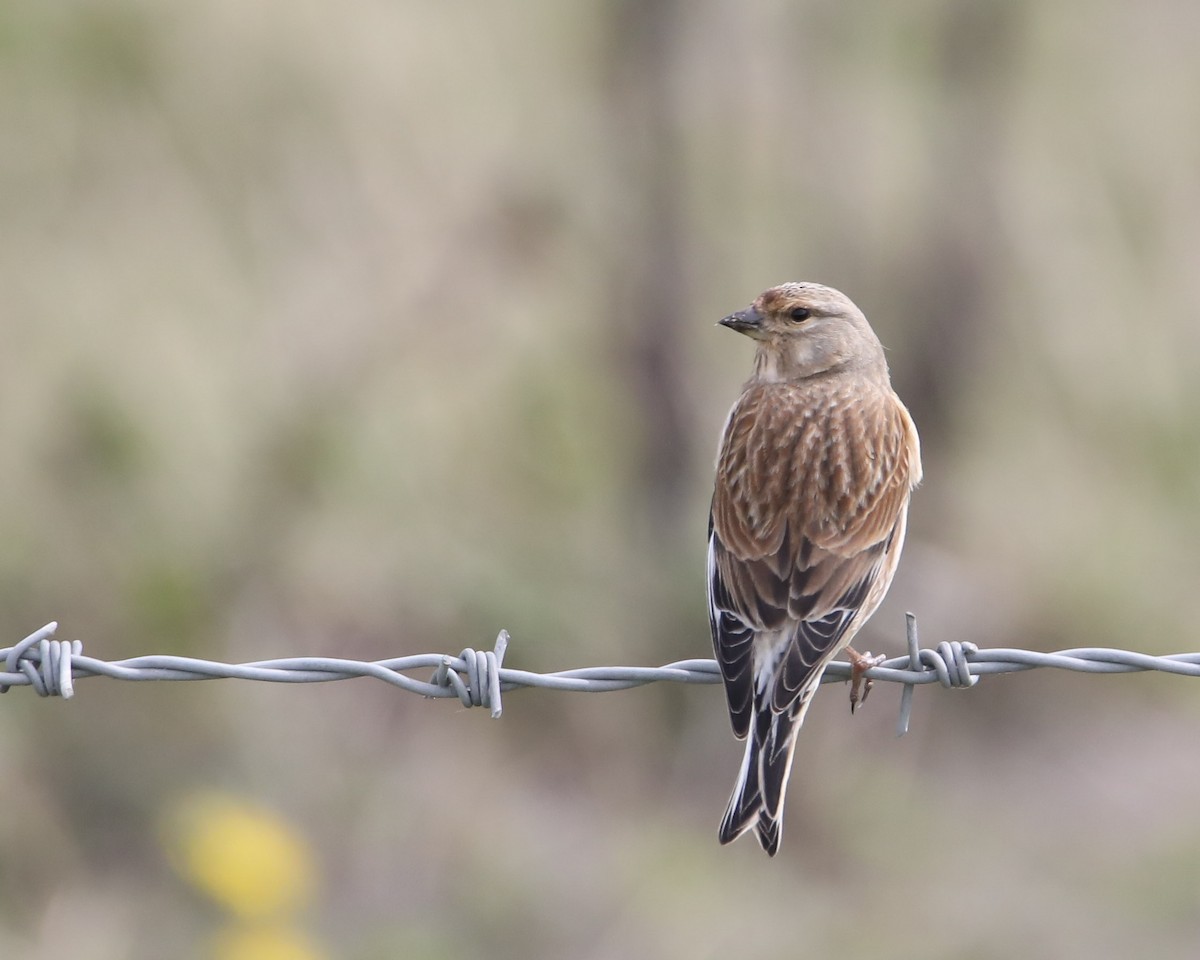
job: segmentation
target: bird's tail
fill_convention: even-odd
[[[791,770],[797,734],[811,700],[812,690],[807,690],[781,713],[773,712],[768,704],[762,704],[756,711],[739,774],[719,831],[720,843],[729,843],[753,828],[763,849],[772,857],[778,852],[782,831],[782,818],[784,797]]]

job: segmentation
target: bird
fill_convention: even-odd
[[[904,543],[910,494],[922,478],[919,436],[910,414],[892,388],[883,348],[862,311],[842,292],[813,282],[790,282],[765,290],[750,306],[718,321],[757,342],[753,373],[727,416],[721,435],[708,528],[707,581],[711,633],[734,735],[747,741],[741,767],[718,835],[727,844],[753,828],[766,854],[775,857],[780,847],[784,803],[798,733],[826,665],[845,648],[854,666],[850,708],[856,708],[861,674],[880,661],[848,648],[853,637],[876,610],[891,584]]]

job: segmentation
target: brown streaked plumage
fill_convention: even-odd
[[[735,736],[748,739],[741,771],[719,832],[723,844],[754,828],[763,847],[772,857],[779,849],[784,798],[798,731],[826,664],[847,645],[881,602],[891,582],[903,545],[910,492],[921,478],[919,440],[910,416],[892,389],[882,348],[861,311],[841,292],[813,283],[788,283],[763,292],[750,307],[719,322],[758,341],[754,372],[729,414],[722,434],[709,527],[708,571],[710,624]]]

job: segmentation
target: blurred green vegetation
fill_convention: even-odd
[[[783,279],[813,279],[845,289],[871,317],[922,433],[926,468],[899,577],[864,646],[897,652],[904,608],[919,613],[924,638],[1043,648],[1105,644],[1164,654],[1200,644],[1200,7],[1183,1],[682,4],[678,2],[241,4],[68,1],[0,5],[0,276],[5,347],[0,353],[0,597],[7,645],[51,618],[100,658],[169,651],[227,660],[317,653],[365,658],[489,646],[500,626],[513,632],[509,664],[537,669],[708,656],[702,541],[717,431],[749,368],[749,346],[711,324]],[[82,683],[72,703],[39,702],[25,689],[0,699],[0,957],[213,956],[258,948],[217,935],[223,921],[176,873],[156,827],[186,797],[213,791],[277,814],[312,850],[320,889],[303,926],[335,957],[718,957],[737,952],[892,957],[1191,957],[1200,938],[1199,772],[1189,758],[1200,710],[1182,679],[1028,675],[987,682],[964,696],[922,691],[909,738],[892,740],[893,694],[880,690],[852,725],[837,687],[819,697],[803,735],[781,859],[769,863],[750,842],[721,850],[714,834],[739,758],[716,688],[653,688],[595,697],[529,691],[511,696],[502,722],[363,682],[279,689],[259,685]]]

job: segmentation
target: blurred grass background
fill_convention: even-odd
[[[919,613],[923,637],[1038,648],[1105,644],[1159,654],[1200,648],[1200,8],[1186,0],[805,4],[602,0],[572,4],[66,1],[0,5],[0,437],[0,595],[5,646],[51,619],[103,659],[160,651],[234,660],[307,654],[370,658],[488,646],[502,625],[514,634],[509,665],[545,669],[708,656],[702,545],[716,433],[750,365],[750,345],[712,324],[771,284],[809,278],[845,289],[871,318],[922,433],[926,467],[899,576],[862,646],[898,654],[905,608]],[[1200,699],[1184,679],[1036,674],[987,681],[967,695],[921,690],[910,736],[893,739],[896,688],[882,687],[852,723],[841,688],[826,688],[805,725],[781,858],[770,863],[750,841],[719,849],[714,835],[739,759],[717,687],[657,687],[593,697],[532,691],[510,696],[502,721],[363,681],[317,686],[82,683],[74,702],[42,702],[22,688],[0,700],[0,956],[30,958],[722,957],[735,953],[899,958],[1190,957],[1200,939],[1200,770],[1193,758]],[[299,872],[283,913],[242,911],[233,884],[245,849],[261,849],[261,884]]]

